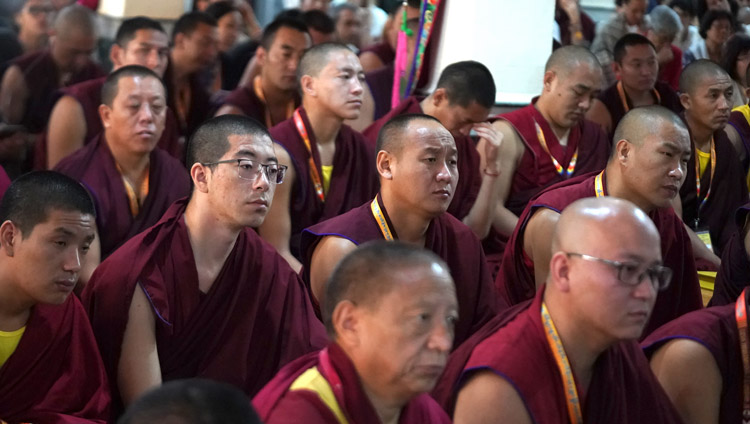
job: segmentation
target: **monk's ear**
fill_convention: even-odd
[[[691,102],[689,94],[685,93],[680,93],[679,97],[682,105],[685,110],[689,109],[691,105]]]
[[[264,66],[267,56],[267,52],[263,46],[259,46],[256,51],[255,54],[255,58],[257,58],[257,64],[260,66]]]
[[[617,79],[619,80],[621,76],[621,68],[620,64],[615,61],[613,61],[611,65],[614,73]]]
[[[192,166],[190,170],[190,175],[195,187],[195,190],[205,193],[208,192],[208,174],[207,167],[201,164],[196,162]]]
[[[101,104],[98,110],[101,121],[104,128],[109,128],[110,126],[110,121],[112,110],[110,107],[105,104]]]
[[[337,304],[332,314],[332,325],[335,331],[336,339],[338,343],[345,347],[352,346],[356,346],[359,342],[358,326],[359,320],[359,314],[360,310],[351,301],[343,300]]]
[[[443,88],[439,88],[433,93],[432,98],[434,107],[439,107],[443,102],[447,102],[447,98],[445,89]]]
[[[381,177],[389,180],[393,178],[391,169],[393,156],[389,152],[382,150],[378,152],[376,159],[376,166],[378,173]]]
[[[543,91],[547,91],[547,92],[551,91],[552,87],[552,85],[556,77],[556,76],[555,72],[550,70],[545,72],[543,80]]]
[[[750,86],[748,89],[747,87],[744,91],[746,97],[750,97]]]
[[[111,47],[109,56],[111,61],[115,68],[123,66],[123,62],[121,59],[122,54],[124,50],[115,42]]]
[[[615,150],[617,158],[620,162],[627,162],[629,157],[631,148],[631,144],[625,139],[620,139],[615,145]]]
[[[14,253],[14,249],[17,242],[21,237],[21,233],[19,228],[15,224],[9,220],[5,220],[0,227],[0,249],[9,257],[13,257]]]
[[[182,45],[184,41],[185,37],[185,33],[179,33],[174,35],[174,46],[177,47]]]
[[[553,284],[558,291],[566,292],[570,290],[570,275],[569,258],[564,252],[557,252],[553,254],[550,263],[549,279],[548,279],[547,284]]]
[[[315,82],[313,77],[309,75],[303,75],[300,80],[300,86],[304,95],[307,95],[315,97],[317,95],[314,82]]]

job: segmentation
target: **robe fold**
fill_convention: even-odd
[[[475,372],[490,371],[511,383],[517,391],[532,421],[539,424],[568,423],[569,419],[565,391],[557,363],[546,338],[540,312],[544,290],[540,290],[536,297],[503,326],[476,346],[466,364],[459,382],[459,389]],[[595,364],[591,381],[585,392],[577,385],[584,422],[599,423],[681,423],[680,417],[650,369],[648,362],[635,341],[624,341],[611,346],[599,356]]]
[[[700,199],[697,198],[694,144],[693,149],[687,168],[687,176],[680,190],[683,221],[695,231],[694,220],[700,219],[698,228],[708,228],[711,237],[713,248],[717,255],[721,256],[724,248],[731,236],[736,230],[736,226],[732,218],[739,207],[748,202],[748,189],[745,176],[735,148],[726,136],[723,130],[714,133],[714,138],[716,154],[716,170],[711,183],[711,165],[710,160],[700,180],[701,191]],[[699,205],[705,197],[710,185],[710,196],[699,213]]]
[[[101,91],[107,77],[102,77],[87,81],[59,90],[54,99],[53,106],[61,97],[68,95],[78,101],[84,113],[86,128],[86,134],[83,142],[84,146],[88,144],[98,135],[104,131],[99,114],[99,107],[101,103]],[[179,160],[183,160],[182,146],[179,142],[179,133],[176,119],[171,109],[167,109],[164,130],[159,141],[158,146]],[[47,159],[48,145],[47,128],[37,140],[35,147],[34,162],[34,169],[47,169]]]
[[[377,56],[381,61],[385,65],[392,63],[395,59],[396,54],[394,50],[387,41],[384,41],[365,48],[360,51],[359,56],[366,52],[370,52]]]
[[[53,59],[49,49],[41,51],[33,52],[16,59],[13,64],[19,67],[24,76],[28,90],[29,96],[21,123],[32,133],[40,133],[45,128],[56,99],[55,92],[62,87],[60,83],[60,71]],[[88,62],[85,66],[71,75],[67,82],[67,86],[103,76],[104,72],[99,66],[92,62]]]
[[[481,159],[474,140],[467,136],[454,137],[457,151],[459,179],[454,192],[454,196],[447,211],[461,221],[468,214],[477,198],[482,182],[482,176],[480,170]],[[362,133],[374,148],[379,133],[383,126],[392,118],[405,114],[424,114],[420,104],[424,97],[410,96],[384,116],[373,123]]]
[[[324,347],[327,341],[323,326],[315,316],[306,290],[299,277],[277,253],[251,229],[244,230],[239,234],[234,247],[207,294],[199,290],[198,275],[187,228],[183,216],[188,200],[181,200],[172,205],[157,224],[127,242],[98,267],[82,294],[112,385],[113,399],[119,401],[116,379],[123,337],[133,293],[136,287],[145,292],[155,315],[156,339],[163,381],[195,377],[206,378],[233,384],[251,397],[266,384],[284,364],[304,354]]]
[[[722,379],[722,388],[718,424],[742,423],[742,372],[743,368],[739,336],[735,315],[735,305],[733,301],[730,305],[712,307],[692,312],[666,324],[655,331],[641,343],[644,351],[649,358],[665,344],[671,340],[680,339],[690,339],[703,345],[712,355],[719,369]]]
[[[97,213],[97,223],[101,244],[102,259],[106,257],[127,240],[156,223],[171,204],[177,199],[189,195],[191,188],[190,177],[181,163],[159,148],[154,149],[150,154],[149,175],[149,190],[137,216],[133,217],[122,176],[119,172],[114,158],[102,134],[94,139],[91,143],[62,160],[54,169],[79,181],[87,187],[95,202]]]
[[[167,104],[169,108],[175,115],[179,135],[187,140],[203,122],[211,118],[215,109],[210,94],[201,82],[201,72],[194,73],[188,77],[188,82],[190,89],[190,101],[188,110],[185,111],[185,117],[181,116],[179,110],[178,105],[176,88],[174,84],[174,70],[170,61],[163,78],[167,92]],[[182,145],[186,143],[179,143]]]
[[[619,82],[616,82],[601,93],[598,98],[606,107],[610,114],[611,118],[611,130],[610,139],[615,129],[620,121],[627,112],[619,93],[618,86]],[[683,109],[682,105],[676,92],[666,83],[657,80],[654,86],[654,90],[658,93],[658,97],[654,96],[654,100],[660,105],[663,106],[677,114],[681,113]],[[631,103],[626,94],[625,100],[629,109],[633,109]]]
[[[26,329],[15,351],[0,369],[0,419],[10,423],[27,422],[38,424],[81,424],[90,423],[105,424],[108,418],[110,397],[106,374],[86,313],[75,295],[70,294],[62,305],[37,304],[33,309],[26,325]]]
[[[750,260],[744,244],[744,231],[745,223],[750,212],[750,202],[737,210],[735,218],[736,229],[732,235],[724,249],[721,259],[721,265],[717,273],[714,286],[713,296],[709,303],[709,306],[717,306],[733,304],[745,287],[750,286]]]
[[[737,132],[744,148],[745,160],[741,163],[744,171],[747,173],[750,168],[750,122],[747,121],[750,116],[750,105],[744,105],[735,108],[732,110],[728,124],[732,126]]]
[[[366,141],[363,136],[346,125],[342,125],[336,138],[330,187],[323,203],[317,195],[310,175],[309,162],[310,154],[295,126],[294,119],[291,118],[273,127],[270,131],[272,138],[284,148],[289,154],[296,172],[296,181],[288,182],[293,184],[290,199],[289,211],[292,225],[290,243],[291,253],[299,256],[299,239],[301,231],[323,220],[337,216],[350,210],[373,198],[377,192],[379,185],[373,149]],[[307,131],[311,145],[312,157],[318,172],[322,179],[321,162],[316,139],[304,108],[298,108]]]
[[[340,380],[341,391],[337,394],[334,390],[334,400],[345,416],[348,422],[354,424],[380,424],[379,418],[363,387],[354,365],[343,350],[333,342],[325,350],[308,354],[287,365],[253,399],[253,404],[265,424],[282,423],[339,424],[340,422],[330,408],[314,391],[307,389],[289,389],[298,377],[310,369],[315,368],[329,385],[333,386],[332,381]],[[421,394],[414,398],[402,409],[399,419],[399,424],[443,423],[447,424],[451,422],[447,415],[429,395]]]
[[[666,289],[658,293],[657,300],[650,319],[643,333],[643,338],[660,326],[688,312],[702,308],[702,298],[689,237],[681,221],[670,207],[651,211],[649,215],[660,234],[663,264],[673,271],[672,281]],[[531,200],[521,215],[519,223],[512,235],[505,250],[500,271],[495,281],[498,292],[511,304],[516,304],[533,297],[536,290],[533,263],[524,252],[524,232],[531,217],[539,208],[546,208],[559,213],[570,204],[579,199],[596,196],[595,179],[597,172],[574,178],[550,187]],[[606,173],[603,182],[606,191]]]
[[[454,281],[459,308],[459,320],[455,327],[454,346],[458,346],[505,306],[492,286],[492,282],[479,241],[469,228],[449,214],[445,213],[431,221],[426,234],[425,248],[434,252],[447,263]],[[312,255],[318,242],[325,236],[336,236],[344,238],[357,245],[373,240],[385,239],[372,212],[371,201],[342,215],[322,222],[305,230],[302,234],[301,252],[303,265],[302,278],[309,287],[310,279],[309,272]],[[378,195],[380,207],[390,228],[395,231],[382,201]]]
[[[223,101],[224,105],[230,105],[238,108],[247,116],[252,118],[265,125],[268,125],[266,117],[267,109],[265,102],[258,97],[252,87],[240,86],[229,93]],[[301,100],[299,96],[295,96],[294,103],[295,107],[299,107]]]
[[[373,119],[377,120],[386,115],[391,109],[392,94],[394,79],[395,65],[393,61],[384,66],[375,70],[365,73],[365,80],[370,90],[374,103],[374,114]]]

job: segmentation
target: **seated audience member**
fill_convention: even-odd
[[[673,44],[674,41],[681,28],[681,23],[679,15],[667,6],[661,5],[651,10],[648,16],[647,29],[646,36],[654,46],[657,56],[659,67],[659,73],[658,80],[665,83],[674,90],[679,90],[679,78],[682,68],[683,58],[683,54],[682,50]]]
[[[292,117],[293,112],[300,102],[297,80],[297,71],[300,59],[305,50],[312,46],[305,24],[296,19],[282,17],[275,20],[266,27],[254,58],[259,68],[259,73],[248,86],[239,86],[227,96],[222,107],[218,110],[217,115],[234,114],[249,116],[264,124],[269,128]]]
[[[521,216],[520,223],[509,240],[496,281],[497,290],[511,304],[517,304],[532,298],[547,280],[553,229],[560,217],[560,211],[579,198],[610,196],[631,201],[648,214],[660,232],[663,261],[673,270],[673,283],[659,296],[650,321],[644,333],[646,335],[663,324],[683,314],[702,307],[702,299],[688,231],[671,206],[687,173],[687,164],[691,153],[689,133],[681,119],[672,112],[660,106],[645,106],[633,109],[621,120],[615,132],[614,151],[604,171],[584,175],[553,186],[531,199]]]
[[[226,86],[224,77],[226,68],[233,65],[230,52],[237,43],[242,33],[241,30],[243,23],[241,12],[232,1],[225,0],[212,3],[204,12],[214,18],[217,23],[217,39],[218,59],[213,66],[204,71],[204,77],[210,80],[211,84],[209,88],[211,93],[216,93],[222,91],[226,92],[235,88],[234,86]]]
[[[591,44],[595,36],[596,25],[589,15],[582,10],[577,0],[556,0],[555,11],[555,19],[560,31],[560,40],[558,40],[562,46],[569,45],[580,45],[587,46]]]
[[[459,177],[448,212],[468,225],[480,239],[487,236],[496,209],[499,177],[499,157],[497,152],[502,140],[499,134],[492,125],[486,122],[491,108],[494,104],[496,91],[491,72],[482,63],[471,61],[453,63],[443,70],[438,80],[436,90],[427,97],[410,96],[390,112],[367,128],[362,134],[374,144],[382,127],[394,117],[406,114],[425,114],[436,118],[453,135],[457,150],[458,171]],[[473,129],[480,138],[479,145],[468,135]]]
[[[607,134],[611,136],[620,120],[631,108],[657,104],[662,105],[676,113],[682,112],[682,107],[678,94],[667,84],[657,80],[659,66],[656,49],[649,39],[639,34],[626,34],[616,43],[614,48],[613,65],[618,81],[607,88],[594,101],[586,116],[589,119],[601,125]]]
[[[360,61],[365,72],[369,72],[379,68],[395,60],[395,53],[397,38],[397,28],[395,28],[395,20],[400,18],[396,16],[401,4],[396,5],[389,13],[382,32],[383,37],[381,41],[363,48],[359,54]]]
[[[308,28],[308,32],[311,37],[312,45],[316,45],[335,41],[335,24],[332,18],[325,12],[316,9],[312,9],[304,12],[301,16],[302,20]]]
[[[456,327],[455,338],[457,346],[502,308],[493,287],[491,276],[486,265],[480,242],[470,229],[446,212],[451,202],[459,176],[456,162],[457,152],[453,137],[434,117],[409,114],[395,117],[384,126],[378,137],[377,169],[380,176],[380,192],[366,201],[363,205],[337,217],[324,221],[305,230],[302,235],[301,253],[304,264],[303,278],[310,284],[312,294],[317,301],[325,305],[326,284],[334,268],[346,253],[356,249],[357,245],[373,240],[398,240],[425,248],[434,252],[448,264],[455,284],[459,305],[463,313]]]
[[[648,3],[648,0],[623,0],[620,10],[609,20],[600,24],[598,28],[596,36],[591,46],[591,50],[596,56],[601,66],[604,78],[602,82],[602,87],[606,87],[616,82],[614,71],[612,68],[614,49],[616,42],[625,35],[629,33],[636,33],[645,34],[647,30],[645,26],[645,15]]]
[[[302,230],[323,220],[337,216],[372,199],[377,191],[377,182],[373,150],[362,135],[342,123],[346,119],[353,119],[359,115],[362,99],[362,71],[356,56],[342,44],[328,43],[312,47],[303,55],[298,68],[299,82],[302,92],[302,106],[294,112],[293,117],[270,129],[271,136],[280,147],[276,149],[280,164],[288,166],[288,184],[279,186],[276,199],[267,218],[258,230],[259,234],[276,248],[295,270],[299,270],[301,265],[298,258],[299,238]]]
[[[156,74],[147,68],[136,65],[129,65],[118,69],[109,75],[102,88],[102,104],[99,111],[104,130],[87,145],[59,162],[55,169],[80,181],[89,189],[97,207],[97,225],[99,237],[93,249],[97,253],[101,248],[101,257],[105,258],[126,241],[156,223],[174,201],[189,194],[190,190],[189,177],[179,161],[156,146],[163,133],[167,108],[164,85]]]
[[[24,53],[28,53],[44,49],[48,44],[49,32],[55,12],[55,9],[50,0],[25,0],[19,11],[15,14],[14,19],[18,29],[17,38],[21,45]]]
[[[0,307],[0,421],[14,423],[26,422],[41,423],[106,423],[110,401],[105,372],[87,316],[77,297],[71,294],[87,257],[86,253],[95,236],[95,206],[82,184],[50,170],[28,174],[18,178],[8,190],[0,203]]]
[[[500,189],[497,209],[490,235],[484,243],[485,251],[497,267],[507,239],[512,233],[518,222],[518,218],[530,199],[544,188],[572,177],[603,169],[610,151],[610,142],[601,127],[583,117],[599,93],[602,78],[599,63],[586,47],[567,46],[554,51],[546,63],[542,94],[531,104],[518,110],[500,115],[493,125],[504,137],[498,155],[500,162]]]
[[[315,10],[320,11],[325,13],[328,12],[328,8],[331,0],[300,0],[300,9],[305,12]]]
[[[662,265],[659,232],[649,217],[632,202],[612,198],[576,200],[563,211],[553,233],[552,255],[547,283],[532,300],[516,308],[512,318],[506,320],[473,348],[458,382],[454,423],[596,423],[681,423],[679,416],[651,371],[635,339],[641,336],[660,290],[670,284],[671,270]]]
[[[743,172],[747,175],[750,168],[750,104],[744,104],[733,109],[730,113],[729,120],[724,128],[724,132],[729,140],[733,145],[736,151],[739,160],[742,166]],[[748,66],[744,75],[746,79],[750,76],[750,66]],[[747,97],[748,88],[745,94]]]
[[[254,398],[253,402],[265,424],[285,423],[336,424],[345,422],[358,423],[450,423],[448,416],[428,394],[438,379],[447,360],[453,341],[454,327],[459,311],[455,290],[447,265],[431,252],[401,243],[372,242],[363,246],[344,258],[331,277],[324,306],[324,321],[332,342],[322,351],[307,355],[289,364]]]
[[[679,192],[680,196],[675,203],[675,209],[689,228],[692,237],[696,240],[701,237],[693,246],[697,256],[707,259],[714,266],[719,267],[719,257],[735,228],[732,218],[736,209],[748,202],[748,190],[743,169],[737,152],[723,130],[729,119],[733,88],[730,76],[718,65],[709,60],[699,60],[686,67],[682,73],[680,81],[681,91],[680,98],[685,109],[684,118],[690,132],[694,151],[687,166],[686,179]],[[709,251],[705,255],[700,251]]]
[[[710,10],[701,18],[699,33],[701,37],[688,50],[684,52],[684,63],[688,64],[695,60],[702,59],[708,59],[716,63],[721,63],[724,46],[729,38],[733,34],[734,20],[732,14],[725,10]]]
[[[734,108],[748,104],[747,89],[749,85],[745,78],[746,73],[750,59],[750,36],[741,33],[737,33],[728,40],[725,46],[725,51],[720,64],[725,71],[729,74],[732,80],[733,90],[730,108]]]
[[[695,17],[694,9],[692,0],[672,0],[669,5],[678,15],[680,18],[682,26],[682,30],[679,32],[675,41],[676,46],[682,50],[683,54],[695,43],[701,38],[697,26],[693,24]]]
[[[363,31],[363,24],[359,6],[349,3],[342,3],[337,5],[332,9],[331,13],[335,26],[335,37],[336,41],[346,45],[356,53],[359,53],[364,36]]]
[[[230,383],[252,397],[287,362],[326,345],[322,326],[315,316],[305,288],[297,275],[279,255],[250,228],[259,226],[266,215],[276,186],[284,180],[285,167],[278,165],[270,136],[263,126],[250,118],[228,115],[209,120],[198,129],[188,145],[188,161],[194,186],[191,197],[175,202],[158,223],[127,242],[99,266],[82,294],[104,361],[113,394],[114,410],[118,412],[149,389],[174,379],[200,377]]]
[[[712,297],[708,306],[720,306],[734,303],[745,287],[750,286],[750,257],[748,253],[750,249],[750,241],[748,219],[750,215],[750,204],[746,204],[737,210],[734,218],[736,229],[724,249],[721,259],[721,265],[717,273]]]
[[[149,391],[133,403],[122,417],[118,420],[116,424],[151,424],[156,423],[179,424],[261,424],[259,417],[248,401],[246,395],[240,390],[228,384],[204,379],[195,378],[171,381]]]
[[[34,158],[38,168],[52,168],[62,159],[87,144],[103,130],[98,108],[101,104],[101,91],[107,77],[102,77],[74,85],[62,90],[62,97],[56,102],[51,114],[44,139],[38,143]],[[142,65],[154,71],[159,77],[163,77],[168,62],[169,46],[167,35],[157,21],[144,17],[136,17],[122,21],[109,54],[113,64],[113,71],[128,65]],[[182,147],[178,142],[177,125],[172,111],[168,111],[165,129],[159,142],[160,147],[179,159],[182,160]]]

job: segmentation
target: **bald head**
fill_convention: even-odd
[[[616,145],[619,140],[626,140],[637,146],[642,146],[644,141],[650,135],[658,133],[664,124],[675,127],[678,131],[683,132],[688,143],[689,143],[687,127],[682,119],[676,114],[670,110],[660,105],[652,105],[632,109],[622,118],[615,129],[613,140],[613,145]],[[611,159],[616,156],[616,149],[613,149]]]
[[[387,122],[381,129],[378,135],[376,146],[376,152],[383,150],[395,155],[399,154],[409,139],[407,134],[410,128],[425,123],[432,125],[437,124],[442,126],[439,120],[429,115],[421,114],[405,114],[396,116]]]
[[[96,37],[96,26],[95,17],[91,10],[83,6],[77,4],[73,4],[62,9],[58,14],[54,22],[53,28],[57,37],[67,39],[71,38],[75,33],[89,37]]]
[[[337,43],[323,43],[314,46],[307,50],[300,59],[297,72],[298,82],[305,75],[316,77],[320,74],[321,70],[328,64],[331,53],[344,51],[345,52],[351,53],[351,50],[343,44]]]
[[[554,51],[549,58],[545,66],[545,72],[551,71],[555,72],[558,76],[565,76],[578,67],[582,65],[587,65],[593,68],[601,67],[599,62],[589,49],[579,46],[565,46]]]
[[[723,68],[711,60],[705,59],[700,59],[695,61],[694,61],[684,68],[680,76],[679,84],[680,92],[689,94],[690,95],[694,94],[696,90],[706,78],[716,77],[729,78],[729,76]]]

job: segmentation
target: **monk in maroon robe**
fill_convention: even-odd
[[[690,131],[694,152],[688,164],[686,180],[680,189],[681,204],[677,206],[685,223],[695,235],[707,232],[714,252],[699,245],[707,242],[697,243],[696,256],[709,259],[712,265],[717,266],[724,247],[735,230],[733,217],[736,210],[748,201],[748,190],[745,176],[737,152],[722,130],[728,121],[730,111],[733,86],[731,78],[721,67],[708,60],[700,60],[692,63],[684,69],[680,81],[682,102],[685,107],[684,118]],[[701,254],[698,248],[702,251],[708,250],[708,254]]]
[[[670,206],[685,175],[685,164],[690,154],[689,139],[684,123],[672,112],[660,106],[648,106],[631,110],[621,121],[615,133],[616,150],[604,171],[586,175],[552,186],[531,200],[522,214],[520,223],[512,235],[503,257],[502,266],[495,282],[498,290],[511,305],[531,298],[547,278],[548,268],[542,264],[549,263],[551,240],[550,236],[561,211],[571,203],[579,198],[609,196],[631,200],[649,215],[659,231],[664,262],[674,272],[672,284],[659,295],[653,313],[644,333],[646,335],[663,324],[685,313],[702,307],[702,299],[689,237],[685,228]]]
[[[647,322],[659,290],[670,283],[670,270],[661,265],[659,233],[647,215],[630,202],[611,198],[590,198],[577,201],[562,213],[555,231],[548,283],[533,299],[517,309],[515,316],[475,347],[456,386],[457,396],[453,417],[456,424],[505,422],[526,423],[603,422],[614,423],[681,423],[679,416],[651,371],[635,340],[640,336]]]
[[[326,339],[322,326],[315,316],[305,288],[297,275],[279,255],[250,228],[258,226],[267,213],[276,184],[284,180],[284,168],[277,164],[270,136],[262,125],[246,117],[227,115],[211,119],[199,128],[188,146],[194,190],[190,199],[176,202],[157,224],[127,242],[99,266],[82,295],[109,375],[117,410],[162,381],[194,377],[202,377],[231,383],[252,397],[287,362],[325,345]],[[225,151],[214,145],[226,142]],[[149,354],[142,353],[144,346],[150,346]]]
[[[365,130],[363,134],[374,145],[380,130],[391,118],[404,114],[426,114],[437,118],[454,137],[457,151],[459,179],[448,212],[469,226],[480,239],[487,237],[497,201],[499,174],[499,159],[497,153],[501,141],[497,132],[490,124],[485,122],[494,103],[495,84],[490,71],[480,63],[471,61],[453,63],[445,68],[441,74],[435,91],[425,98],[411,96]],[[476,131],[480,138],[478,145],[469,135],[472,130]]]
[[[464,341],[503,307],[494,289],[479,241],[470,229],[446,212],[456,180],[455,149],[452,138],[436,119],[425,115],[400,115],[385,125],[380,134],[378,144],[378,168],[381,178],[381,190],[377,198],[368,200],[365,204],[342,215],[322,222],[305,230],[302,235],[301,252],[304,266],[303,278],[310,285],[314,298],[321,303],[325,303],[326,283],[333,269],[345,254],[361,244],[371,240],[400,240],[419,245],[434,252],[448,264],[455,282],[461,317],[456,326],[455,335],[456,346]],[[397,161],[403,169],[397,174],[388,166]],[[420,163],[423,155],[436,160],[429,166]]]
[[[165,89],[156,74],[146,68],[134,65],[120,68],[109,75],[105,84],[101,118],[106,129],[89,144],[61,161],[54,169],[80,181],[89,189],[97,205],[97,225],[99,232],[102,257],[106,257],[127,240],[156,223],[173,201],[188,195],[190,191],[189,177],[180,162],[156,146],[162,135],[166,113]],[[136,112],[132,112],[129,106],[136,98],[140,106]]]
[[[734,108],[731,112],[728,123],[724,128],[725,133],[734,146],[736,150],[744,171],[747,174],[750,169],[750,105],[746,104]],[[746,78],[750,75],[746,71]]]
[[[723,424],[742,422],[743,366],[739,332],[735,314],[735,300],[729,304],[692,312],[662,326],[643,341],[642,345],[651,362],[651,367],[686,424],[712,422]]]
[[[453,283],[446,264],[430,252],[402,243],[372,242],[345,257],[331,279],[324,314],[325,324],[334,342],[321,351],[304,356],[286,367],[252,400],[265,424],[286,423],[334,424],[348,422],[362,424],[397,423],[450,423],[448,416],[426,392],[431,390],[441,373],[453,341],[453,324],[459,312]]]
[[[598,94],[601,78],[601,68],[596,59],[587,49],[577,46],[568,46],[556,50],[549,58],[545,67],[544,90],[534,103],[516,111],[500,115],[493,125],[504,136],[498,155],[501,159],[499,202],[491,233],[484,242],[485,251],[492,266],[496,269],[499,265],[505,243],[518,222],[518,217],[530,199],[544,188],[572,177],[601,169],[606,165],[611,144],[600,127],[584,118],[593,98]]]
[[[717,273],[712,297],[708,306],[719,306],[734,303],[744,288],[750,285],[750,257],[747,252],[750,241],[748,234],[748,217],[750,213],[750,204],[746,204],[737,210],[735,218],[735,224],[737,229],[726,245],[722,254],[721,265]]]
[[[614,60],[613,65],[618,81],[602,92],[587,113],[587,118],[601,125],[605,132],[611,136],[619,122],[627,111],[635,107],[658,104],[678,113],[682,112],[683,108],[676,92],[666,83],[657,81],[659,66],[655,47],[645,36],[635,33],[629,33],[620,38],[615,45],[613,52]]]
[[[344,119],[357,118],[362,101],[361,68],[356,56],[345,45],[325,42],[306,51],[299,64],[300,85],[303,91],[302,106],[294,112],[294,116],[271,129],[271,134],[278,147],[279,162],[289,167],[288,182],[279,186],[276,199],[267,218],[258,230],[259,234],[276,248],[295,270],[299,270],[299,237],[304,228],[346,212],[373,198],[377,191],[377,180],[373,150],[361,134],[343,124]],[[345,80],[345,84],[337,84],[341,80]]]
[[[226,96],[223,106],[217,111],[217,115],[232,113],[251,117],[264,124],[269,128],[292,117],[292,113],[300,104],[296,74],[299,60],[306,49],[310,47],[311,41],[305,25],[297,19],[282,17],[276,19],[265,28],[261,42],[254,57],[259,68],[259,73],[248,86],[240,86]]]
[[[21,176],[9,188],[0,205],[0,237],[3,247],[0,253],[0,295],[2,299],[0,329],[2,347],[0,355],[0,421],[12,423],[26,422],[41,423],[107,423],[110,399],[105,371],[85,312],[73,291],[90,245],[95,236],[95,207],[86,190],[73,180],[58,173],[45,171]]]
[[[87,144],[103,130],[98,110],[101,103],[101,90],[107,77],[103,77],[76,84],[61,90],[50,115],[48,127],[37,142],[35,154],[35,167],[39,169],[53,168],[60,160]],[[123,21],[119,28],[110,52],[110,57],[113,63],[113,71],[128,65],[139,65],[147,67],[162,78],[167,65],[169,48],[167,35],[158,22],[146,17],[137,17]],[[169,110],[164,132],[158,146],[182,161],[182,147],[179,143],[179,136],[176,119]]]
[[[577,1],[562,0],[557,0],[555,8],[555,18],[560,30],[560,44],[563,46],[574,44],[588,46],[592,43],[596,33],[596,24],[589,15],[582,10]]]

